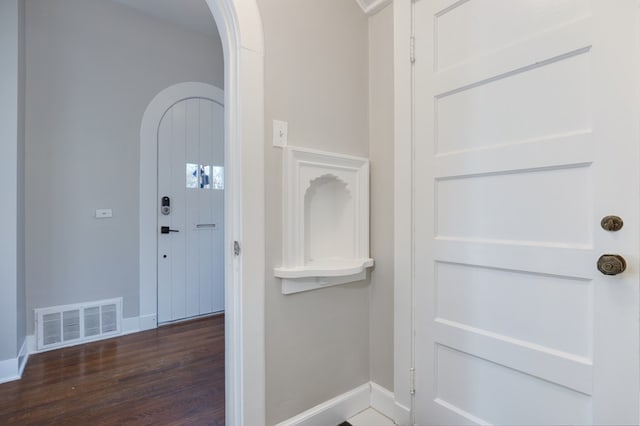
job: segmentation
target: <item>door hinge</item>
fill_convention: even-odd
[[[416,390],[415,389],[415,368],[411,368],[410,371],[410,395],[415,395]]]
[[[415,37],[411,36],[413,37],[410,37],[410,63],[413,64],[415,63]]]
[[[234,241],[234,254],[235,256],[239,256],[241,251],[240,245],[238,241]]]

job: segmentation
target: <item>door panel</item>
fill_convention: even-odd
[[[172,246],[162,235],[158,235],[158,259],[157,263],[158,273],[158,322],[166,321],[173,316],[172,303],[173,299],[171,295],[172,291],[172,276],[173,262],[168,262],[164,255],[173,259]],[[160,123],[158,133],[159,150],[161,140],[172,140],[173,122],[173,110],[168,110]],[[172,170],[171,155],[158,153],[158,171],[165,170]],[[158,172],[158,182],[159,194],[162,194],[160,188],[170,188],[171,182],[171,174],[166,172],[162,173]],[[170,218],[159,213],[158,220],[158,226],[171,226]],[[178,201],[174,197],[171,201],[171,211],[174,212]],[[170,149],[170,145],[162,148],[163,150]]]
[[[437,398],[453,407],[464,407],[465,411],[471,412],[479,419],[491,419],[491,423],[508,425],[521,424],[525,418],[527,424],[534,425],[547,424],[552,415],[555,424],[588,424],[590,417],[590,398],[582,393],[534,376],[509,368],[497,364],[476,356],[444,346],[438,345],[436,349],[437,365]],[[460,386],[461,383],[469,383],[473,378],[471,386]]]
[[[481,0],[462,5],[462,1],[439,2],[443,5],[435,15],[436,41],[436,70],[442,70],[465,62],[477,57],[503,48],[514,42],[521,41],[540,34],[540,28],[555,28],[590,14],[589,2],[582,0],[522,0],[505,2],[504,0]],[[460,32],[461,28],[473,29],[472,31]]]
[[[563,168],[539,169],[528,172],[516,171],[441,179],[436,179],[436,236],[443,238],[475,238],[497,241],[527,241],[569,243],[580,245],[592,243],[591,229],[592,213],[589,187],[591,171],[589,167],[567,167]],[[469,217],[469,209],[473,209],[473,217]],[[544,210],[538,207],[545,205]]]
[[[570,134],[590,128],[590,120],[587,101],[589,96],[588,86],[589,52],[580,51],[576,55],[531,68],[509,72],[504,75],[438,96],[436,101],[437,123],[436,145],[439,155],[462,150],[485,148],[499,145],[516,144],[530,140],[534,141],[546,138],[551,135]],[[504,117],[514,117],[508,121]],[[459,126],[466,122],[468,126]]]
[[[188,275],[189,271],[187,267],[187,233],[184,227],[187,222],[187,199],[190,195],[185,190],[185,186],[179,175],[187,159],[186,132],[186,100],[177,104],[171,109],[172,117],[172,123],[170,139],[164,138],[164,135],[159,135],[159,157],[165,155],[166,152],[170,153],[170,170],[168,186],[169,190],[168,195],[172,201],[171,214],[167,217],[169,227],[182,232],[165,235],[160,235],[159,246],[163,248],[166,243],[171,247],[169,258],[161,260],[171,262],[171,290],[169,294],[171,301],[171,320],[185,318],[187,317],[187,301]],[[159,185],[159,198],[165,195],[166,187]],[[160,317],[158,321],[168,320]],[[165,172],[159,169],[159,175]],[[166,277],[159,277],[160,281]]]
[[[198,145],[201,164],[215,164],[212,144],[207,142],[215,139],[213,117],[213,103],[207,102],[199,102],[199,108],[198,115],[193,118],[198,120],[193,126],[199,130],[200,139]],[[216,276],[215,271],[221,269],[215,267],[216,257],[223,253],[214,253],[215,244],[211,237],[211,230],[205,227],[197,228],[197,248],[199,252],[213,254],[213,258],[206,262],[198,262],[194,269],[202,282],[213,282]],[[218,220],[214,217],[215,205],[222,205],[222,199],[212,199],[213,193],[210,191],[204,194],[200,190],[193,193],[199,195],[197,200],[198,208],[193,210],[197,215],[192,219],[192,223],[205,224],[213,224]],[[201,312],[212,312],[214,308],[213,286],[199,286],[199,293],[197,293],[197,303]]]
[[[519,341],[521,346],[525,343],[587,359],[591,357],[593,297],[593,287],[588,280],[450,263],[437,262],[435,269],[436,314],[439,320],[481,330],[489,330],[504,340]],[[565,315],[568,309],[572,309],[572,317]]]
[[[158,221],[160,226],[167,226],[178,232],[158,235],[158,314],[160,323],[224,310],[224,256],[223,252],[224,228],[224,181],[219,179],[223,176],[223,143],[224,137],[223,122],[224,112],[222,106],[208,99],[193,98],[179,102],[167,111],[160,124],[158,137],[159,187],[158,197],[169,196],[171,200],[171,214],[163,215],[159,210]]]
[[[414,276],[416,389],[415,406],[416,424],[637,424],[639,409],[638,255],[639,251],[638,168],[638,1],[630,0],[612,2],[577,0],[487,0],[443,1],[415,0],[414,7],[416,58],[414,69]],[[611,252],[625,256],[628,270],[617,276],[602,276],[595,267],[599,255]],[[623,229],[614,233],[600,228],[600,218],[615,213],[626,221]]]

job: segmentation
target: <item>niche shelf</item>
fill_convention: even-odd
[[[289,294],[357,281],[365,279],[367,268],[373,266],[373,260],[369,256],[369,159],[286,146],[284,150],[283,227],[284,232],[283,249],[283,266],[274,268],[274,275],[282,280],[282,294]]]

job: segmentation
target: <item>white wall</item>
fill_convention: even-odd
[[[0,198],[3,204],[0,213],[0,289],[0,361],[16,358],[25,338],[24,311],[24,225],[22,220],[24,193],[24,161],[23,116],[24,94],[21,73],[23,69],[23,52],[22,37],[24,6],[20,0],[0,0],[0,53],[2,57],[0,64]]]
[[[26,0],[26,55],[27,67],[26,111],[26,195],[27,305],[28,331],[33,333],[33,308],[79,302],[120,296],[124,297],[124,317],[138,316],[139,309],[138,256],[138,196],[139,134],[142,115],[149,102],[160,91],[173,84],[188,81],[202,81],[222,88],[224,71],[220,40],[145,15],[133,9],[105,0]],[[113,208],[113,219],[95,220],[94,215],[97,208]]]
[[[282,150],[271,147],[273,118],[289,122],[289,144],[368,157],[368,53],[367,18],[353,0],[258,0],[265,33],[265,162],[267,251],[266,268],[266,386],[267,424],[277,423],[362,384],[369,380],[369,289],[367,281],[286,296],[282,295],[280,282],[273,277],[273,267],[280,265],[282,254],[282,180]]]
[[[394,128],[393,115],[394,111],[393,72],[394,61],[393,50],[393,8],[391,4],[369,18],[369,126],[370,142],[369,151],[371,166],[371,254],[376,263],[371,276],[370,299],[370,380],[393,392],[393,355],[394,351],[393,338],[393,321],[394,283],[393,279],[394,245],[394,217],[393,213],[394,193]]]

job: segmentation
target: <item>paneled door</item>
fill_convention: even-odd
[[[639,2],[634,0],[417,0],[413,3],[415,42],[414,86],[413,193],[414,200],[415,424],[471,424],[639,424],[639,243],[639,151],[638,34]]]
[[[224,204],[224,107],[210,99],[195,98],[181,101],[172,106],[165,114],[159,126],[158,145],[158,322],[163,323],[207,314],[224,310]]]

